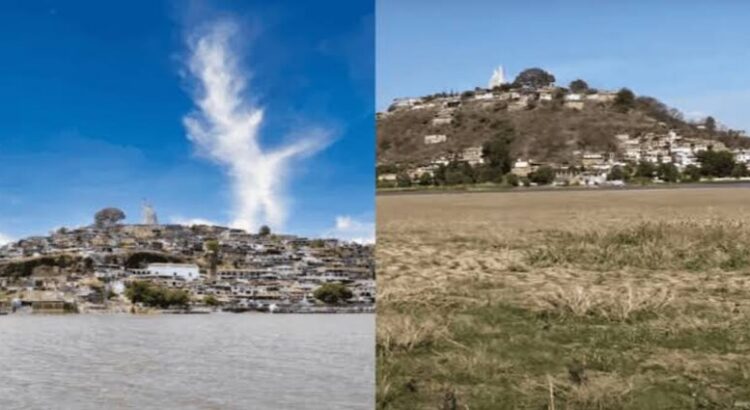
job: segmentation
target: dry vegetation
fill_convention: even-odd
[[[455,112],[453,123],[435,126],[430,121],[438,113],[438,109],[403,110],[394,112],[377,122],[377,156],[380,163],[421,163],[450,152],[456,153],[468,147],[481,145],[495,135],[504,122],[511,124],[518,134],[512,145],[513,156],[530,157],[540,161],[568,161],[573,158],[572,151],[578,149],[588,149],[598,151],[615,151],[617,147],[615,136],[620,133],[635,135],[650,132],[666,132],[666,128],[659,125],[659,121],[643,109],[635,109],[623,114],[607,104],[588,102],[582,111],[562,108],[552,103],[538,102],[534,108],[517,111],[507,111],[505,102],[482,102],[467,100]],[[669,127],[678,131],[680,135],[687,137],[715,138],[731,146],[747,146],[747,139],[720,135],[710,135],[682,121],[673,120]],[[424,135],[445,134],[449,138],[444,144],[424,145]]]
[[[750,190],[730,188],[668,190],[496,193],[384,196],[378,197],[378,407],[387,409],[635,409],[750,408]]]

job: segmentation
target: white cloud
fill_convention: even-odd
[[[187,226],[202,225],[219,226],[220,224],[216,222],[207,219],[199,218],[191,218],[173,217],[169,219],[171,223]]]
[[[277,230],[282,228],[287,216],[287,200],[283,191],[288,179],[289,164],[292,159],[311,154],[323,148],[329,139],[328,132],[318,129],[296,132],[307,136],[286,145],[272,149],[265,149],[261,146],[259,133],[264,115],[263,108],[253,105],[247,95],[247,74],[242,71],[238,62],[238,49],[234,46],[238,28],[232,20],[220,20],[208,25],[208,29],[188,39],[190,54],[188,65],[189,71],[196,81],[194,93],[194,102],[197,108],[183,119],[189,139],[194,143],[199,153],[224,166],[231,181],[233,195],[232,226],[252,231],[256,230],[261,224],[267,224]]]
[[[337,216],[336,219],[334,228],[326,232],[325,236],[362,244],[371,244],[375,242],[375,226],[374,222],[356,220],[350,216],[345,215],[343,216]]]

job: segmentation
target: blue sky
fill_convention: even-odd
[[[377,108],[383,111],[394,97],[422,95],[439,91],[472,89],[476,86],[485,87],[494,67],[502,64],[511,79],[524,68],[538,66],[551,71],[562,86],[580,77],[596,88],[612,89],[627,86],[639,94],[653,96],[691,116],[711,115],[731,127],[750,131],[750,117],[746,114],[750,101],[750,76],[745,68],[750,62],[750,26],[746,23],[750,12],[750,2],[735,0],[715,2],[684,0],[581,1],[577,0],[521,2],[478,0],[469,1],[425,0],[377,0],[376,40]]]
[[[232,206],[238,200],[226,164],[204,154],[188,137],[184,118],[196,109],[197,83],[186,66],[191,52],[187,41],[198,29],[218,20],[231,20],[239,29],[231,51],[237,53],[238,73],[250,77],[242,96],[265,112],[258,136],[261,146],[270,149],[314,129],[325,133],[325,145],[307,155],[292,158],[285,166],[284,191],[287,218],[277,226],[287,232],[317,236],[325,234],[352,238],[371,237],[374,217],[373,134],[374,86],[374,6],[371,2],[327,1],[320,2],[266,1],[134,1],[123,3],[84,1],[36,1],[0,2],[0,49],[3,53],[0,78],[0,238],[18,238],[33,234],[43,234],[56,227],[89,224],[98,208],[118,206],[128,215],[127,222],[140,222],[140,204],[144,198],[153,204],[162,222],[202,219],[227,224],[238,216]]]

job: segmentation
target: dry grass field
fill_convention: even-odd
[[[750,409],[750,189],[736,188],[414,195],[380,196],[377,200],[378,222],[378,408],[389,409]]]

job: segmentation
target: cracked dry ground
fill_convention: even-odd
[[[378,196],[378,407],[392,409],[625,409],[750,408],[750,189],[709,188],[624,191],[584,191]]]

